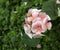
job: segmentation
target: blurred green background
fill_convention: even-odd
[[[56,4],[56,0],[0,0],[0,39],[1,39],[0,43],[1,41],[0,46],[1,46],[0,49],[1,50],[60,50],[60,18],[57,13],[58,13],[58,10],[57,10],[59,6],[59,5]],[[45,34],[46,36],[40,39],[40,42],[42,46],[40,49],[37,48],[32,46],[26,46],[24,42],[26,41],[23,42],[23,38],[22,34],[26,34],[24,32],[23,25],[24,27],[24,19],[26,18],[26,14],[29,8],[30,9],[31,8],[35,8],[40,9],[44,12],[45,12],[50,16],[52,20],[51,19],[52,25],[52,29],[49,31],[45,32]],[[30,45],[33,44],[31,41]]]

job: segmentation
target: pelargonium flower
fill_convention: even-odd
[[[35,9],[29,9],[27,14],[27,18],[25,18],[25,23],[24,28],[26,35],[27,35],[32,39],[33,38],[37,38],[45,35],[41,34],[45,32],[45,31],[50,30],[52,26],[51,22],[48,21],[51,20],[50,16],[49,16],[44,12],[39,11],[41,10]]]

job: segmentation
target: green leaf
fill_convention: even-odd
[[[23,36],[23,43],[27,45],[28,46],[32,47],[36,47],[38,43],[39,45],[40,42],[40,38],[34,38],[30,39],[25,33]]]
[[[42,11],[47,13],[51,18],[53,20],[57,19],[58,17],[58,12],[56,2],[53,0],[49,1],[46,1],[44,4],[43,2]]]

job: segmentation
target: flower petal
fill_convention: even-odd
[[[47,29],[50,30],[52,26],[51,22],[48,22],[47,25]]]

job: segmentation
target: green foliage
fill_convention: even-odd
[[[53,20],[55,20],[57,18],[58,14],[57,15],[58,10],[57,9],[57,5],[55,0],[49,0],[51,1],[44,2],[44,3],[42,7],[42,11],[47,13],[51,18]]]
[[[55,0],[0,0],[0,34],[2,42],[1,44],[2,48],[2,50],[39,50],[41,49],[37,49],[35,46],[39,43],[42,45],[41,50],[60,50],[60,38],[59,40],[60,36],[60,18],[58,18],[57,13],[57,5],[55,4]],[[52,29],[44,33],[46,36],[38,39],[30,39],[25,35],[23,27],[24,26],[24,22],[26,15],[26,14],[29,8],[30,9],[31,8],[35,8],[42,9],[42,11],[47,13],[47,14],[51,16],[52,20],[51,19],[52,25]],[[26,6],[25,3],[25,2],[27,2]],[[21,35],[22,33],[23,35],[24,36]]]
[[[27,44],[27,46],[32,47],[36,47],[37,43],[38,45],[40,41],[40,38],[35,38],[31,39],[26,35],[24,33],[23,39],[24,40],[22,40],[24,44]]]

